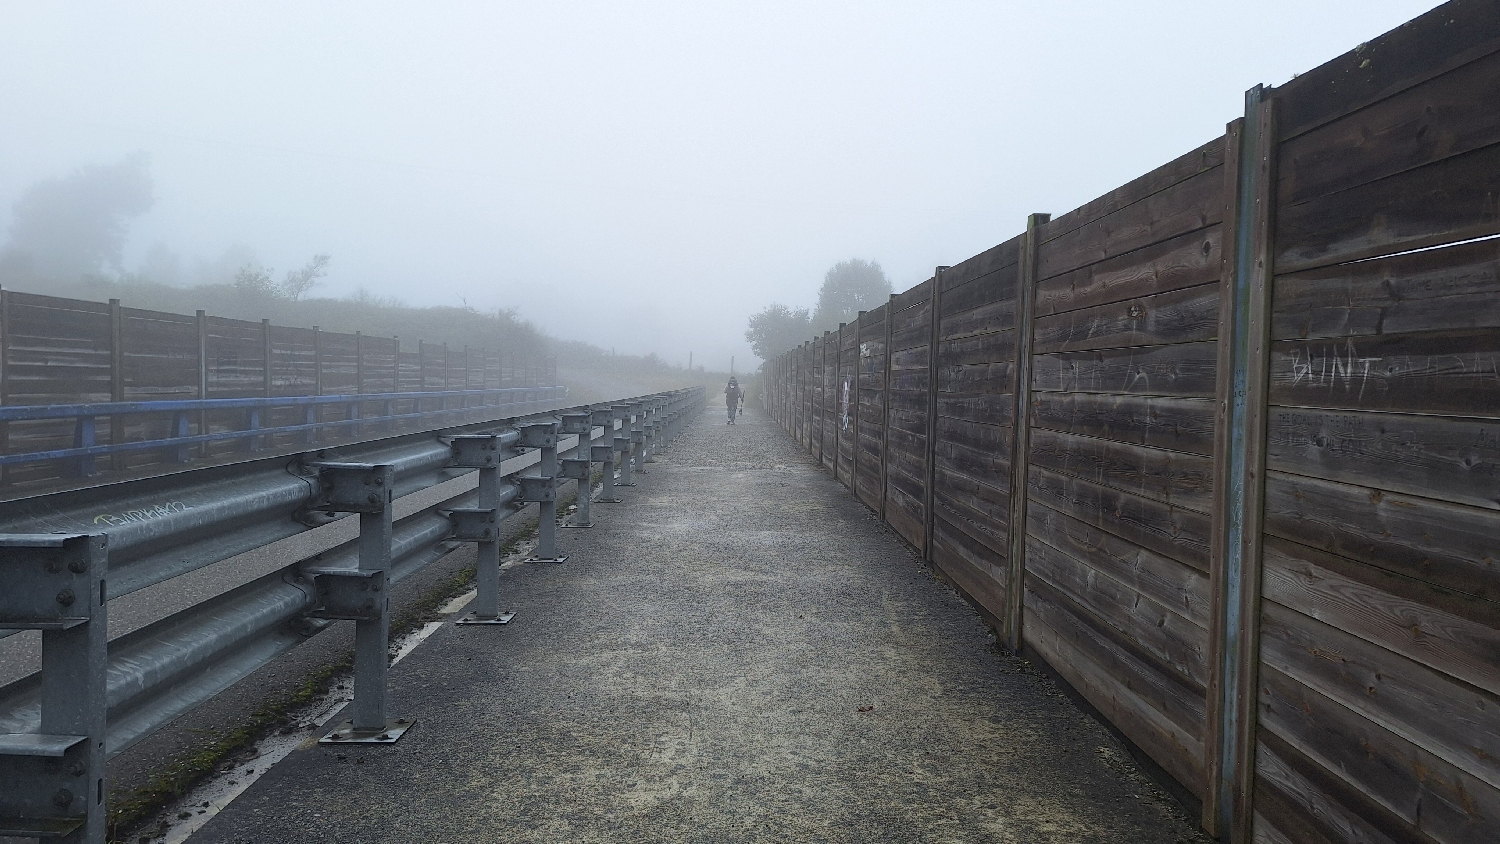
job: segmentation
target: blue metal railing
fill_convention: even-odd
[[[398,422],[421,419],[434,420],[486,409],[524,413],[568,395],[563,385],[479,390],[463,390],[307,396],[88,403],[0,407],[0,422],[70,419],[74,421],[74,446],[67,448],[0,455],[0,466],[24,465],[48,461],[72,461],[75,473],[88,477],[98,473],[93,461],[98,457],[152,450],[168,451],[175,462],[184,463],[191,459],[191,446],[229,440],[243,440],[248,451],[260,450],[264,438],[284,434],[302,434],[305,445],[317,442],[324,431],[350,429],[357,433],[362,425],[383,426],[393,431]],[[171,415],[170,437],[99,444],[95,438],[99,417],[133,417]],[[245,413],[245,427],[237,430],[192,433],[192,416],[205,411],[241,410]],[[302,421],[292,425],[263,426],[261,421],[275,409],[302,408]],[[325,421],[318,419],[320,407],[343,406],[345,418]],[[397,402],[414,401],[416,410],[397,414]],[[363,415],[362,408],[375,404],[382,409],[374,415]],[[423,411],[422,404],[435,401],[439,407]]]

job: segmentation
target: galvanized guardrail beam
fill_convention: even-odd
[[[93,844],[104,842],[104,762],[340,619],[356,623],[355,697],[349,719],[325,740],[393,743],[410,722],[386,713],[390,589],[463,541],[480,543],[475,617],[498,620],[499,531],[512,503],[543,499],[542,533],[553,543],[537,550],[555,552],[558,422],[543,420],[526,424],[495,422],[315,452],[270,464],[260,460],[37,498],[0,524],[0,629],[40,629],[43,637],[43,670],[0,688],[0,834],[39,835]],[[360,536],[316,557],[284,567],[106,643],[108,599],[313,527],[349,511],[360,514]],[[479,486],[394,522],[391,507],[396,498],[477,470]],[[572,452],[594,458],[593,421],[602,420],[606,441],[614,442],[615,413],[587,410],[567,415],[569,427],[583,426]],[[701,387],[653,397],[663,415],[684,418],[704,405]],[[529,442],[540,451],[537,476],[502,475],[513,447]],[[131,508],[154,495],[166,496],[171,505]],[[590,478],[580,479],[580,501],[591,495]],[[96,525],[96,531],[66,531],[68,525]],[[61,530],[16,531],[18,524]],[[108,585],[123,577],[128,589]]]

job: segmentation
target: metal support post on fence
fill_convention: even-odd
[[[40,732],[0,734],[0,835],[54,839],[77,844],[104,844],[106,837],[104,796],[107,659],[107,623],[104,597],[107,557],[105,535],[12,534],[0,536],[0,579],[7,587],[0,591],[0,630],[41,630]]]
[[[514,610],[501,611],[499,601],[500,543],[499,532],[502,476],[500,467],[508,452],[499,435],[460,435],[451,439],[455,466],[479,470],[478,508],[450,511],[448,515],[453,524],[453,539],[476,542],[476,595],[471,611],[455,623],[462,625],[496,625],[508,623],[515,615]]]
[[[392,483],[395,468],[390,464],[330,463],[317,465],[321,494],[318,510],[360,514],[357,569],[305,569],[315,580],[318,604],[310,615],[318,618],[355,620],[355,674],[352,716],[322,738],[320,743],[395,743],[412,724],[408,719],[389,719],[387,709],[390,616],[387,577],[392,555]]]
[[[630,436],[632,455],[632,471],[636,474],[644,474],[646,433],[646,405],[643,401],[632,404],[633,412],[633,418]]]
[[[591,449],[593,424],[591,413],[562,414],[562,434],[577,434],[578,442],[573,458],[562,460],[562,477],[575,480],[577,485],[575,516],[566,527],[584,529],[593,527],[590,510],[592,487],[592,458]]]
[[[526,563],[560,563],[566,561],[566,555],[559,554],[556,547],[557,473],[557,422],[525,424],[521,429],[523,446],[539,449],[538,475],[517,477],[521,487],[521,500],[539,504],[538,526],[538,543],[533,555],[525,559]]]
[[[612,411],[622,424],[613,439],[613,449],[620,454],[618,465],[620,476],[615,486],[626,487],[633,487],[635,483],[632,477],[632,448],[631,431],[635,412],[633,404],[612,405]]]
[[[622,500],[614,495],[615,456],[616,452],[614,426],[615,416],[612,410],[593,410],[592,415],[593,424],[603,426],[605,432],[600,444],[591,446],[591,460],[602,463],[602,486],[600,495],[597,501],[601,503],[618,503]]]
[[[657,446],[657,439],[660,427],[661,411],[658,401],[652,400],[648,402],[644,430],[645,438],[642,451],[644,463],[655,463],[655,453]]]

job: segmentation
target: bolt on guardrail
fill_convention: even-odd
[[[339,620],[355,621],[355,693],[348,719],[323,737],[326,743],[394,744],[412,723],[388,714],[390,589],[461,542],[476,542],[478,590],[469,623],[503,623],[512,613],[499,611],[499,536],[507,505],[518,499],[542,503],[538,556],[562,560],[556,549],[557,421],[522,422],[498,430],[432,431],[292,460],[258,461],[39,497],[0,524],[0,631],[42,630],[42,670],[0,688],[0,835],[38,836],[91,844],[104,844],[105,761]],[[252,581],[107,642],[107,600],[331,521],[338,513],[358,513],[360,532],[355,540]],[[477,470],[477,487],[393,522],[394,499],[452,479],[452,469]],[[592,421],[605,423],[606,442],[615,442],[615,411],[565,413],[565,426],[585,426],[572,453],[587,464],[602,447],[612,459],[614,446],[593,446]],[[703,389],[695,388],[655,397],[682,418],[703,408]],[[113,516],[92,521],[102,532],[26,533],[13,528],[39,522],[50,527],[73,525],[102,509]],[[512,454],[517,443],[537,449],[537,475],[520,476],[529,456]],[[133,511],[131,502],[163,496],[174,505]],[[589,497],[591,480],[579,480],[580,498]],[[123,573],[130,581],[124,588],[109,584]]]

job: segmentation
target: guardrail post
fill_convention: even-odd
[[[392,553],[392,517],[391,508],[394,467],[388,464],[332,463],[318,465],[322,496],[317,507],[326,511],[359,513],[358,569],[308,570],[317,585],[318,607],[312,612],[313,617],[355,620],[355,670],[353,716],[319,740],[323,743],[395,743],[412,724],[408,719],[389,719],[387,711],[389,652],[389,599],[386,584]]]
[[[645,474],[646,414],[647,416],[646,404],[642,402],[632,403],[633,420],[630,435],[630,440],[632,448],[632,472],[636,474]]]
[[[602,471],[602,486],[598,503],[617,503],[621,501],[614,493],[615,451],[615,413],[611,410],[594,410],[592,414],[592,424],[603,426],[605,432],[600,445],[591,445],[590,455],[592,460],[603,464]]]
[[[500,544],[499,540],[501,474],[501,465],[507,453],[498,435],[459,435],[451,440],[455,466],[477,469],[479,478],[478,508],[471,510],[455,510],[448,513],[454,529],[454,540],[476,542],[476,570],[477,592],[471,611],[455,623],[462,625],[494,625],[507,623],[516,615],[513,610],[501,611],[499,607]]]
[[[187,411],[179,411],[174,414],[172,426],[172,438],[184,439],[189,436],[190,423]],[[190,445],[184,444],[176,446],[174,454],[177,463],[187,463],[191,458]],[[199,411],[200,419],[206,418],[203,411]],[[200,433],[208,433],[205,428]]]
[[[566,555],[558,554],[556,546],[557,468],[557,422],[543,422],[521,426],[522,444],[539,450],[538,475],[517,477],[521,487],[521,500],[539,503],[538,544],[532,556],[525,560],[529,563],[560,563],[566,561]]]
[[[613,439],[613,449],[620,454],[618,462],[619,476],[616,486],[623,487],[633,487],[635,483],[631,475],[631,455],[632,445],[631,432],[635,410],[633,404],[612,405],[613,414],[623,423]]]
[[[593,424],[591,413],[566,414],[562,416],[562,433],[578,435],[578,442],[573,458],[562,460],[562,477],[575,480],[577,484],[575,516],[566,527],[582,529],[593,528],[590,509],[592,489],[592,460],[591,449]]]
[[[0,534],[0,581],[7,585],[0,593],[0,629],[41,630],[40,732],[0,734],[0,834],[53,839],[80,844],[103,844],[106,840],[104,795],[107,662],[107,622],[104,591],[107,563],[107,537],[102,535]]]
[[[74,448],[81,448],[93,447],[97,444],[96,433],[96,422],[94,416],[78,416],[75,425]],[[78,457],[76,471],[80,477],[92,477],[98,473],[93,455]]]

